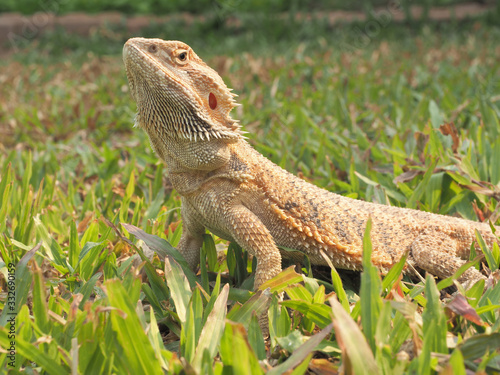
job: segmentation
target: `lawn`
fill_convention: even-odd
[[[192,273],[175,249],[181,235],[180,196],[171,189],[164,167],[151,150],[146,134],[133,126],[135,106],[128,89],[120,53],[124,41],[132,35],[121,29],[104,29],[84,38],[54,32],[21,46],[21,50],[0,62],[0,256],[0,309],[0,367],[14,373],[80,374],[145,373],[294,373],[373,373],[464,374],[468,371],[492,373],[500,372],[500,284],[484,289],[484,280],[465,291],[454,279],[436,280],[427,274],[417,281],[401,276],[402,263],[382,278],[369,262],[371,246],[368,234],[364,239],[364,272],[356,273],[311,266],[306,258],[300,267],[284,263],[284,272],[270,283],[270,291],[251,293],[253,260],[243,249],[206,234],[199,273]],[[141,35],[184,40],[239,94],[234,116],[240,120],[252,146],[275,163],[324,189],[354,198],[498,224],[500,189],[500,28],[488,18],[404,26],[392,23],[367,34],[366,23],[333,26],[320,22],[302,24],[264,17],[261,21],[245,18],[240,26],[223,26],[200,22],[188,28],[179,23],[152,27]],[[470,266],[479,267],[482,262],[498,275],[500,252],[496,245]],[[265,341],[256,317],[268,307],[270,337]],[[153,251],[161,256],[149,261],[146,255]],[[282,303],[276,296],[285,293]]]

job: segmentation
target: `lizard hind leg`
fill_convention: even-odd
[[[451,277],[466,261],[459,256],[466,254],[468,250],[464,248],[465,244],[460,244],[456,239],[446,233],[434,231],[430,232],[424,231],[415,239],[411,245],[411,253],[416,266],[433,275],[443,279]],[[471,287],[476,281],[486,278],[479,271],[472,267],[464,272],[457,280]]]

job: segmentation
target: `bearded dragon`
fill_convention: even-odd
[[[181,212],[183,231],[178,248],[193,269],[199,265],[199,255],[206,229],[223,239],[236,242],[258,259],[254,285],[256,289],[281,271],[282,256],[303,258],[299,252],[280,252],[279,247],[293,248],[308,255],[313,264],[326,265],[325,254],[334,266],[343,269],[362,270],[363,237],[367,221],[371,218],[372,263],[384,274],[408,252],[408,263],[442,279],[451,276],[468,260],[476,229],[490,246],[496,239],[487,224],[410,209],[395,207],[351,199],[322,189],[299,178],[276,165],[255,150],[245,139],[239,123],[230,116],[231,110],[238,104],[218,73],[205,64],[189,46],[182,42],[157,39],[131,38],[124,46],[123,57],[131,94],[137,105],[136,125],[144,130],[149,137],[152,148],[166,164],[169,177],[173,186],[181,196]],[[474,268],[469,268],[458,280],[462,282],[484,279],[484,275]]]

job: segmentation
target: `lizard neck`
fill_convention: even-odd
[[[152,148],[166,164],[169,173],[175,173],[203,171],[211,171],[219,168],[225,165],[230,160],[230,149],[226,141],[220,139],[200,140],[194,142],[187,139],[180,138],[167,135],[160,137],[156,131],[147,131]]]
[[[219,179],[229,179],[238,184],[245,181],[249,178],[247,165],[239,156],[239,150],[251,147],[242,139],[228,144],[226,140],[218,139],[191,141],[177,138],[165,137],[159,137],[154,132],[148,133],[152,148],[167,165],[167,172],[173,187],[182,196],[187,196],[197,192],[207,183]]]

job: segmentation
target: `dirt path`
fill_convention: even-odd
[[[0,55],[12,53],[19,41],[33,40],[45,31],[53,30],[57,27],[61,27],[71,33],[76,33],[82,35],[89,35],[93,30],[110,25],[125,24],[131,35],[148,26],[152,22],[159,23],[168,22],[172,17],[184,19],[188,24],[204,16],[194,16],[187,13],[161,16],[127,16],[117,12],[107,12],[91,15],[83,13],[73,13],[57,16],[48,12],[40,12],[30,16],[24,16],[18,13],[0,13]],[[471,2],[445,7],[435,7],[430,9],[429,18],[436,20],[462,19],[494,10],[495,6],[491,4],[482,4]],[[366,19],[364,12],[347,11],[333,11],[326,14],[332,24],[339,22],[362,21]],[[401,21],[405,19],[404,13],[393,5],[375,10],[382,17],[388,17],[392,20]],[[298,18],[304,20],[312,20],[324,17],[326,12],[298,14]],[[412,14],[414,18],[419,18],[422,13],[421,7],[412,6]],[[233,24],[238,24],[238,17],[229,17],[226,22]]]

